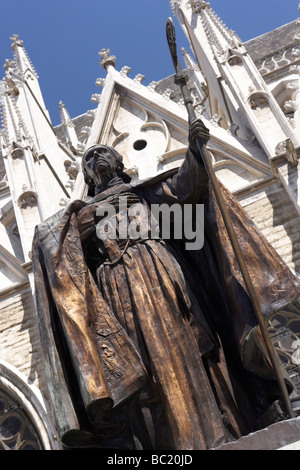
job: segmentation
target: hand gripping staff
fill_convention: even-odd
[[[198,138],[196,142],[199,152],[208,175],[220,209],[231,244],[241,270],[242,275],[260,327],[263,338],[273,366],[285,406],[290,418],[295,416],[291,403],[287,388],[280,369],[279,359],[275,351],[268,332],[259,303],[257,299],[253,284],[239,244],[231,221],[229,213],[222,194],[218,180],[214,172],[209,154],[205,144]],[[166,34],[171,56],[175,70],[175,83],[180,86],[183,98],[188,114],[189,122],[192,123],[197,117],[193,105],[193,100],[187,86],[188,76],[183,72],[177,56],[177,50],[175,28],[172,19],[168,18],[166,24]]]

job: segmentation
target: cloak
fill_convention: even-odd
[[[121,194],[129,190],[150,204],[161,201],[163,192],[167,201],[172,183],[183,169],[165,173],[135,186],[124,184],[88,199],[74,201],[66,208],[36,227],[33,245],[33,262],[37,308],[50,400],[60,437],[66,436],[75,429],[89,429],[89,419],[102,420],[113,409],[125,403],[143,389],[149,378],[149,371],[135,343],[120,320],[115,315],[97,285],[94,274],[88,267],[84,247],[85,236],[96,223],[95,213],[98,204],[117,193]],[[240,376],[247,384],[251,382],[263,402],[265,382],[274,384],[274,375],[260,337],[260,331],[219,209],[206,174],[203,168],[200,178],[202,190],[199,202],[204,203],[205,215],[204,223],[205,237],[203,248],[196,252],[185,252],[180,241],[171,241],[170,246],[194,294],[199,299],[205,318],[198,319],[206,336],[202,342],[222,344],[222,354],[230,364],[228,375]],[[300,282],[260,232],[231,193],[221,184],[224,198],[264,316],[266,320],[271,314],[296,300],[300,293]],[[216,445],[223,437],[222,423],[217,423],[211,433],[216,435],[206,439],[208,448]],[[189,168],[183,180],[182,194],[185,193],[189,179],[193,177],[193,169]],[[208,360],[206,367],[212,379],[218,381],[218,373]],[[203,414],[206,408],[213,413],[215,405],[208,399],[203,399]],[[210,347],[200,345],[201,354],[204,358]],[[189,149],[186,155],[190,160],[194,158]],[[222,402],[221,392],[216,400]],[[220,381],[217,388],[223,388]]]

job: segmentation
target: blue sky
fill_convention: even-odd
[[[95,82],[98,77],[105,77],[105,72],[99,64],[98,52],[103,48],[110,48],[111,52],[117,59],[116,67],[119,71],[124,65],[130,66],[132,70],[129,76],[133,78],[138,72],[146,76],[144,84],[159,80],[174,73],[165,37],[165,20],[172,15],[169,0],[0,0],[0,15],[1,19],[0,38],[0,48],[1,78],[4,74],[2,67],[6,58],[12,59],[12,54],[10,37],[15,33],[24,41],[24,45],[40,78],[40,85],[53,125],[59,124],[59,100],[63,101],[72,117],[77,116],[96,106],[91,101],[92,93],[99,93],[101,89],[95,86]],[[299,0],[211,0],[211,6],[229,28],[234,30],[242,40],[246,41],[296,19],[300,14],[298,10]],[[188,48],[188,43],[176,19],[174,19],[177,35],[178,49],[182,46]]]

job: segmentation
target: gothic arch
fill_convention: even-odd
[[[26,377],[10,364],[0,359],[0,449],[3,450],[57,450],[62,449],[56,439],[54,426],[49,419],[41,393],[35,386],[27,383]]]

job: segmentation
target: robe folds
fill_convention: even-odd
[[[37,308],[51,405],[62,441],[69,446],[75,429],[95,433],[100,447],[183,450],[212,448],[232,437],[238,437],[255,429],[255,424],[265,410],[280,394],[244,282],[204,167],[198,165],[192,152],[189,148],[181,167],[136,185],[116,180],[104,191],[94,197],[74,201],[65,209],[36,227],[33,245],[33,259]],[[142,240],[99,239],[96,234],[97,208],[107,202],[116,208],[117,219],[120,195],[132,203],[142,203],[150,214],[152,204],[204,204],[204,245],[197,251],[187,251],[183,240],[166,240],[146,238]],[[265,319],[292,302],[300,295],[300,282],[259,231],[230,192],[222,185],[222,191]]]

